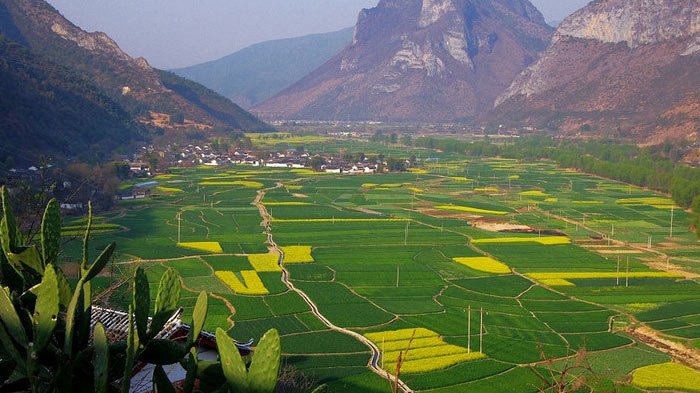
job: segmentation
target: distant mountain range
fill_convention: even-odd
[[[168,129],[198,129],[203,132],[232,130],[267,131],[272,128],[228,100],[198,84],[153,68],[143,58],[133,59],[123,52],[113,40],[103,33],[88,33],[78,28],[43,0],[0,0],[0,134],[3,140],[0,156],[37,153],[71,156],[95,157],[136,140],[142,140]]]
[[[561,23],[549,47],[536,62],[520,75],[497,101],[497,108],[489,115],[492,122],[553,128],[572,133],[592,133],[632,137],[648,143],[660,143],[669,138],[697,140],[700,127],[700,3],[696,0],[598,0],[575,13]]]
[[[377,7],[361,11],[351,44],[325,64],[276,96],[251,109],[265,119],[372,120],[403,122],[425,122],[472,121],[480,114],[492,107],[494,99],[505,90],[516,75],[537,59],[549,42],[553,29],[547,25],[541,13],[527,0],[381,0]]]
[[[327,61],[352,42],[353,28],[348,28],[335,32],[310,35],[302,37],[269,41],[253,45],[221,59],[189,67],[173,70],[174,73],[205,85],[230,99],[243,107],[248,108],[271,97],[300,79]]]

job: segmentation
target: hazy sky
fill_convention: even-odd
[[[90,31],[103,31],[112,37],[129,55],[146,57],[153,66],[165,68],[181,67],[219,58],[255,43],[272,39],[291,37],[314,33],[333,31],[354,25],[360,9],[374,7],[379,0],[47,0],[65,16],[83,29]],[[559,20],[587,3],[589,0],[531,0],[544,14],[547,20]]]

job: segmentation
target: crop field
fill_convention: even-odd
[[[182,275],[183,294],[181,302],[188,316],[201,289],[211,295],[207,330],[223,327],[237,340],[258,339],[268,328],[277,328],[282,336],[284,363],[333,391],[389,392],[389,384],[367,367],[372,355],[370,347],[345,332],[330,329],[324,321],[369,339],[379,350],[378,366],[395,373],[399,354],[404,355],[400,378],[416,391],[445,392],[537,392],[543,383],[529,366],[551,358],[555,368],[581,348],[585,348],[596,371],[624,389],[670,389],[696,391],[678,381],[697,378],[697,371],[673,370],[655,386],[647,381],[671,359],[658,349],[642,344],[631,332],[642,327],[687,348],[700,348],[700,245],[689,229],[688,214],[670,204],[669,198],[636,187],[561,169],[548,162],[524,163],[513,160],[473,160],[432,152],[439,159],[402,173],[359,175],[317,174],[310,170],[242,167],[174,169],[158,178],[151,199],[119,202],[115,211],[102,214],[96,222],[92,253],[114,240],[119,246],[110,277],[100,277],[101,287],[112,289],[104,301],[116,307],[129,302],[118,282],[138,265],[145,267],[153,286],[164,269],[172,267]],[[66,221],[65,240],[79,236],[85,220]],[[280,135],[256,142],[270,146],[293,142],[299,137]],[[328,149],[346,149],[342,142],[305,139],[312,146],[325,144]],[[80,251],[78,241],[67,242],[66,259],[75,260]],[[282,281],[282,269],[289,271],[290,284],[313,302],[314,308]],[[260,223],[269,218],[269,234]],[[402,154],[386,147],[385,154]],[[673,237],[670,217],[674,214]]]

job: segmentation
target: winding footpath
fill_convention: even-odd
[[[278,264],[282,270],[282,282],[292,291],[298,294],[309,306],[313,314],[327,327],[332,330],[352,337],[365,345],[370,349],[372,356],[367,365],[374,373],[396,385],[405,393],[413,393],[413,390],[403,381],[380,367],[381,351],[373,342],[358,333],[335,325],[329,320],[319,311],[318,307],[308,295],[300,289],[296,288],[290,280],[290,275],[283,263],[284,254],[280,247],[274,241],[270,225],[272,218],[262,202],[267,192],[276,189],[283,187],[283,183],[280,182],[274,187],[259,190],[253,203],[258,209],[263,220],[261,224],[264,228],[268,243],[279,256]]]

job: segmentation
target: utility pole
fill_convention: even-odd
[[[397,289],[399,287],[400,279],[400,265],[397,265],[397,270],[396,281],[396,285]]]
[[[614,223],[610,225],[612,225],[611,233],[611,237],[614,237],[615,235],[615,230]]]
[[[629,256],[627,257],[626,274],[626,287],[629,287]]]
[[[178,212],[178,244],[181,243],[181,212]]]
[[[483,353],[483,306],[480,310],[480,348],[479,352],[482,353]]]
[[[468,309],[468,353],[471,353],[471,306],[469,306]]]
[[[673,230],[674,212],[674,206],[672,206],[671,211],[670,229],[670,238],[673,238]]]
[[[384,367],[385,349],[385,337],[383,337],[382,346],[382,354],[381,358],[382,362],[382,369],[386,369]]]
[[[407,221],[405,231],[404,245],[406,246],[407,244],[408,234],[410,221]]]
[[[616,282],[616,286],[619,286],[620,282],[620,276],[619,278],[620,270],[620,256],[618,256],[617,259],[617,265]]]

